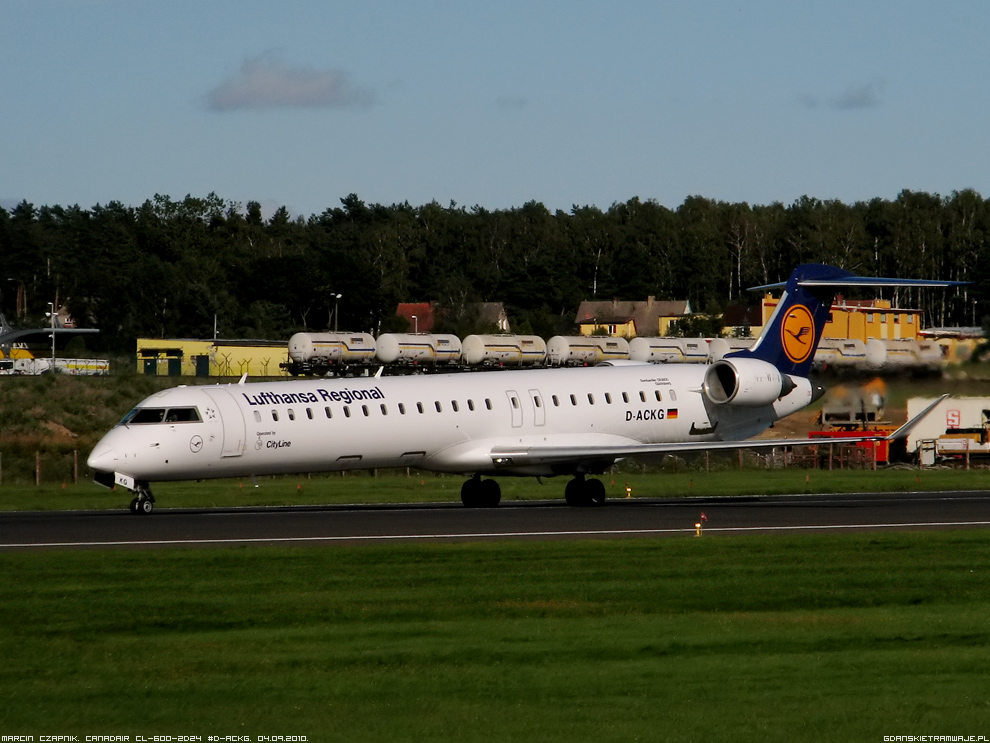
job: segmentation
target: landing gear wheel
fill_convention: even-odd
[[[487,480],[482,480],[480,489],[481,497],[481,507],[488,508],[494,508],[498,507],[501,497],[500,487],[496,480],[489,479]]]
[[[461,500],[463,505],[468,508],[475,508],[480,507],[481,487],[481,481],[479,477],[474,477],[464,482],[461,489]]]
[[[575,478],[567,483],[565,490],[565,500],[568,506],[575,507],[585,506],[583,494],[585,484],[583,478]]]
[[[599,480],[596,479],[586,480],[585,489],[589,499],[588,505],[597,506],[604,504],[606,497],[606,490],[604,484]]]
[[[577,476],[565,486],[565,500],[568,505],[574,507],[584,507],[599,506],[603,504],[606,498],[606,492],[604,484],[599,480],[595,479],[585,480],[583,476]]]
[[[137,496],[130,502],[130,509],[133,514],[146,515],[151,514],[154,509],[155,498],[153,496],[147,483],[139,483],[134,491]]]
[[[489,479],[483,480],[477,476],[465,481],[461,489],[461,499],[464,506],[468,508],[495,508],[500,504],[501,492],[497,481]]]

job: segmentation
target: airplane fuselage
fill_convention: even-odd
[[[288,381],[171,388],[147,398],[97,445],[88,462],[95,471],[119,475],[118,482],[143,482],[398,467],[467,474],[555,475],[590,472],[602,463],[515,465],[492,456],[494,450],[524,447],[615,447],[666,442],[744,440],[812,401],[812,387],[805,378],[796,380],[797,386],[771,404],[743,407],[713,404],[701,390],[707,366],[663,366],[636,364],[590,368]]]

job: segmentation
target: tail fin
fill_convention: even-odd
[[[775,284],[752,288],[758,290],[784,287],[783,294],[755,345],[749,349],[727,354],[726,358],[736,357],[753,358],[769,362],[785,374],[804,377],[808,375],[825,325],[828,320],[835,293],[840,287],[855,286],[874,286],[946,287],[962,285],[970,282],[874,278],[857,276],[843,269],[823,264],[803,264],[794,270],[785,284]]]

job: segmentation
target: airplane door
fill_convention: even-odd
[[[532,402],[533,407],[534,425],[539,426],[545,425],[546,419],[546,411],[544,407],[542,397],[538,389],[530,389],[528,392]]]
[[[510,405],[511,419],[513,428],[521,427],[523,420],[523,413],[521,400],[519,394],[513,390],[507,390],[506,393]]]
[[[222,422],[223,438],[221,457],[228,457],[239,456],[243,454],[245,446],[246,430],[245,422],[241,411],[234,398],[225,390],[218,388],[208,389],[203,389],[215,403]]]

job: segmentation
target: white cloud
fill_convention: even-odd
[[[855,110],[875,107],[881,103],[880,95],[883,85],[878,83],[868,83],[860,86],[847,88],[843,93],[832,100],[831,104],[833,108],[840,110]]]
[[[374,95],[370,90],[354,86],[348,79],[346,73],[340,70],[319,70],[303,67],[290,67],[270,53],[245,60],[238,72],[210,91],[207,97],[207,105],[211,110],[222,111],[291,107],[314,108],[337,108],[368,107],[374,103]]]

